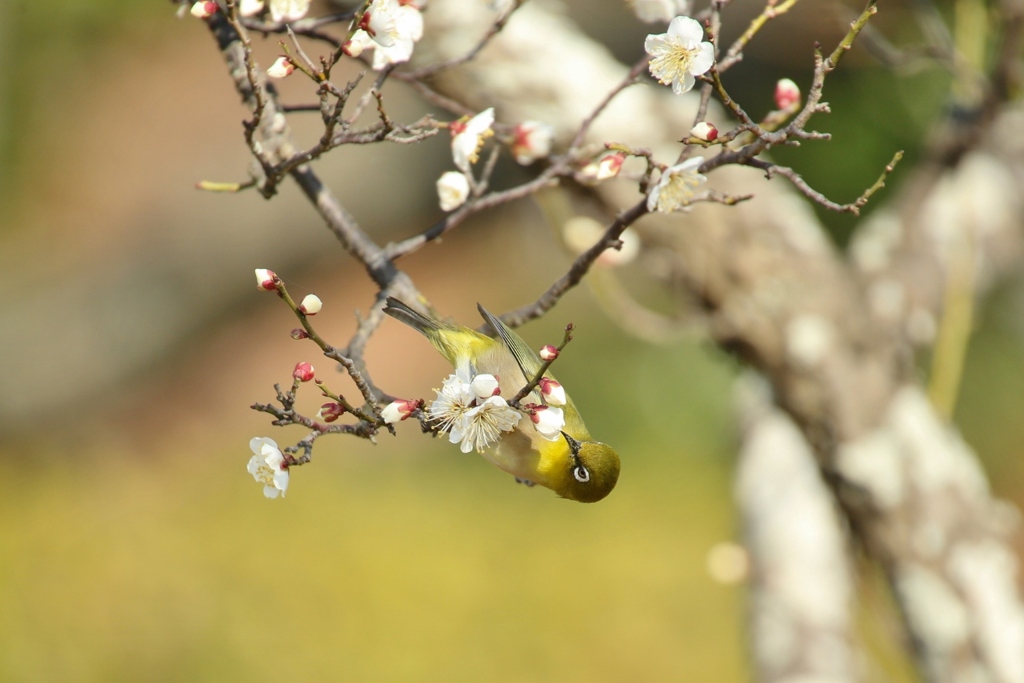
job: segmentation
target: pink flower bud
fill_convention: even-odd
[[[538,433],[550,440],[556,440],[559,436],[563,427],[565,426],[564,413],[561,408],[533,404],[529,404],[525,407],[529,408],[531,421],[533,422]]]
[[[423,407],[423,400],[418,400],[397,399],[389,404],[381,411],[381,416],[385,423],[392,424],[406,419],[415,411]]]
[[[542,360],[546,361],[550,361],[554,360],[558,357],[559,353],[558,349],[552,345],[546,345],[541,348],[539,354]]]
[[[335,402],[324,403],[317,414],[317,419],[330,423],[336,421],[345,411],[344,407],[340,404]]]
[[[477,398],[484,399],[501,394],[498,380],[494,375],[488,374],[478,374],[471,381],[470,386]]]
[[[314,294],[308,294],[303,299],[299,305],[298,308],[302,313],[308,316],[316,315],[322,308],[322,301]]]
[[[302,382],[307,382],[313,379],[315,375],[313,366],[307,362],[300,362],[295,367],[292,376]]]
[[[717,128],[712,123],[705,121],[697,123],[691,130],[689,135],[703,141],[708,142],[714,141],[718,136]]]
[[[210,17],[218,11],[218,7],[217,3],[211,0],[212,1],[205,1],[195,2],[191,7],[190,12],[194,17],[204,19]]]
[[[544,398],[549,405],[556,406],[563,406],[567,403],[566,393],[562,385],[554,379],[545,377],[540,379],[538,385]]]
[[[598,165],[598,180],[602,180],[614,177],[618,175],[626,158],[626,153],[619,152],[614,154],[608,155],[601,159]]]
[[[290,333],[291,338],[295,340],[300,340],[305,339],[309,337],[308,333],[302,328],[293,328]]]
[[[600,181],[616,177],[619,173],[627,155],[621,152],[617,152],[603,157],[598,161],[589,163],[581,169],[578,175],[579,180],[587,184],[594,184]]]
[[[295,67],[291,60],[285,56],[279,56],[267,70],[267,74],[269,77],[278,79],[287,77],[294,72]]]
[[[469,196],[471,188],[467,176],[459,171],[448,171],[439,178],[436,184],[441,209],[445,211],[452,211],[463,205]]]
[[[777,82],[774,95],[774,99],[777,109],[782,110],[786,110],[800,103],[801,97],[800,89],[795,82],[785,77]]]
[[[342,51],[347,55],[354,58],[359,57],[365,49],[365,43],[361,41],[348,40],[342,46]]]
[[[522,165],[528,165],[541,158],[546,157],[550,153],[554,134],[554,128],[546,123],[535,121],[527,121],[517,125],[514,130],[514,141],[512,145],[512,152],[516,162]]]
[[[275,291],[277,287],[278,276],[272,271],[267,269],[261,269],[257,268],[255,272],[258,288],[265,291]]]

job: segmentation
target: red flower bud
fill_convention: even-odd
[[[716,127],[709,122],[703,121],[696,124],[690,131],[690,135],[705,142],[711,142],[718,138],[718,132]]]
[[[259,268],[255,270],[258,288],[265,291],[276,291],[278,279],[277,275],[272,270]]]
[[[307,382],[313,379],[315,375],[313,366],[307,362],[300,362],[295,367],[293,373],[293,377],[301,382]]]
[[[774,99],[777,109],[781,110],[785,110],[800,103],[801,97],[800,90],[796,83],[789,79],[785,78],[778,81],[775,88]]]
[[[385,423],[390,424],[407,419],[413,412],[423,407],[424,401],[420,400],[397,399],[383,408],[381,412],[381,416]]]
[[[205,1],[195,2],[190,9],[190,13],[195,17],[204,19],[210,17],[218,11],[218,7],[217,3],[211,0],[212,1]]]
[[[327,423],[335,422],[345,411],[344,407],[340,404],[335,402],[332,402],[323,404],[317,415],[317,418]]]

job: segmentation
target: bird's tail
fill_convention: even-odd
[[[429,333],[445,329],[444,325],[418,312],[405,303],[393,297],[388,297],[383,311],[394,318],[430,337],[435,336]]]

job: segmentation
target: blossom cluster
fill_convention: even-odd
[[[440,430],[447,433],[452,444],[460,444],[461,452],[481,452],[498,441],[504,434],[517,428],[525,412],[540,435],[549,440],[557,440],[565,424],[564,413],[560,405],[566,404],[565,392],[559,383],[549,378],[542,378],[538,388],[548,405],[528,404],[523,407],[523,412],[509,404],[502,396],[498,380],[494,375],[486,373],[471,375],[467,368],[461,368],[445,379],[441,388],[436,390],[437,396],[427,410],[428,418],[437,424]],[[383,409],[382,416],[387,423],[403,420],[417,407],[417,402],[399,399]]]
[[[409,61],[412,55],[414,44],[422,38],[424,25],[419,6],[414,3],[397,0],[373,0],[362,16],[358,28],[344,47],[345,52],[351,56],[356,57],[369,48],[373,50],[372,66],[374,70],[382,70],[388,66]]]
[[[462,452],[469,452],[474,449],[480,452],[498,440],[504,432],[512,431],[523,416],[501,396],[497,379],[491,374],[479,374],[471,378],[465,372],[458,372],[449,376],[437,392],[437,399],[431,403],[428,412],[430,418],[438,423],[442,431],[448,432],[450,443],[460,443]]]
[[[271,18],[275,23],[286,23],[300,20],[308,12],[311,0],[269,0],[269,4],[261,0],[240,0],[238,7],[239,13],[244,17],[254,16],[263,12],[265,8],[265,4],[268,5]],[[208,18],[218,11],[218,3],[209,0],[194,3],[190,10],[191,14],[198,18]]]
[[[373,50],[371,63],[374,70],[382,70],[388,66],[405,62],[411,59],[415,43],[422,39],[424,23],[421,13],[425,0],[418,2],[410,0],[373,0],[359,18],[352,36],[343,46],[344,53],[352,57],[357,57],[368,50]],[[270,0],[268,5],[270,17],[276,23],[289,23],[303,18],[309,10],[310,0]],[[285,78],[294,72],[295,66],[288,56],[280,56],[266,72],[271,78]],[[241,0],[239,11],[242,16],[252,16],[262,13],[265,8],[263,0]],[[217,2],[196,2],[191,9],[193,15],[202,18],[208,17],[217,11]]]
[[[489,108],[472,117],[465,117],[448,125],[452,136],[451,147],[454,164],[460,170],[446,172],[437,180],[437,190],[442,211],[452,211],[463,205],[469,197],[472,186],[472,167],[479,159],[479,154],[485,141],[494,134],[493,127],[495,117],[494,108]],[[548,124],[537,121],[526,121],[517,125],[512,131],[511,150],[516,162],[522,165],[528,165],[550,154],[554,137],[554,128]]]
[[[478,161],[480,151],[486,139],[493,135],[492,127],[495,119],[494,108],[489,108],[472,117],[465,117],[449,124],[449,130],[452,136],[451,147],[453,160],[459,171],[446,171],[438,180],[436,185],[441,210],[452,211],[463,205],[469,197],[472,189],[472,165]]]

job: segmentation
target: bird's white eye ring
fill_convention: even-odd
[[[585,483],[589,482],[591,477],[589,472],[584,466],[580,465],[573,469],[573,474],[576,480],[581,483]]]

